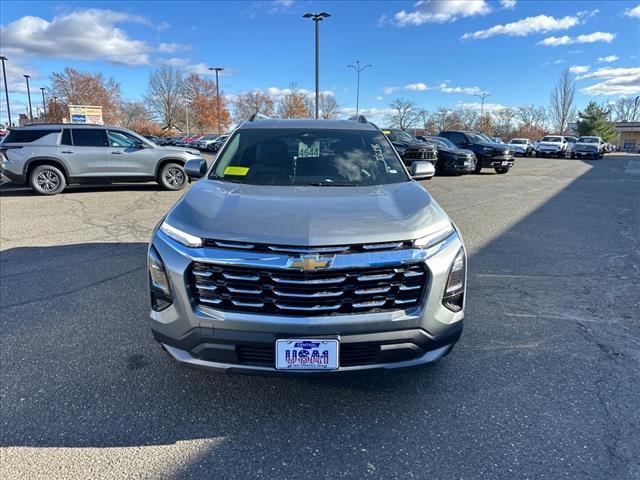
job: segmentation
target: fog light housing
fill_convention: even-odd
[[[155,247],[150,246],[148,253],[148,260],[149,282],[151,298],[151,306],[154,311],[162,311],[172,304],[172,298],[167,275],[164,265]]]
[[[463,247],[460,248],[454,259],[450,268],[443,298],[443,305],[450,310],[454,312],[458,312],[462,310],[464,302],[464,296],[466,277],[466,255]]]

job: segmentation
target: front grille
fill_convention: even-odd
[[[307,254],[338,254],[369,253],[373,251],[386,251],[413,248],[413,241],[403,241],[379,243],[343,245],[319,247],[303,247],[243,242],[211,239],[204,239],[203,243],[205,247],[268,253]]]
[[[428,272],[424,264],[403,265],[381,268],[370,268],[308,272],[293,270],[263,269],[217,265],[194,261],[189,272],[190,282],[197,305],[225,311],[274,314],[289,316],[331,315],[356,314],[408,309],[419,305],[424,295]]]
[[[340,344],[339,361],[339,365],[343,367],[375,364],[381,346],[377,344],[360,343],[346,344]],[[275,348],[273,344],[251,344],[247,345],[236,345],[236,353],[240,364],[271,367],[275,366]]]
[[[417,149],[415,150],[406,150],[404,153],[403,158],[409,160],[421,160],[436,159],[435,150],[429,149]]]

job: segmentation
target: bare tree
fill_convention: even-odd
[[[319,94],[319,112],[320,118],[325,119],[337,119],[339,112],[339,105],[336,100],[334,95],[323,93]]]
[[[575,87],[573,78],[569,70],[565,69],[561,74],[557,84],[551,92],[549,114],[552,127],[555,132],[562,134],[566,132],[570,123],[574,120],[576,114],[576,110],[574,102],[575,92]]]
[[[493,128],[495,135],[508,141],[511,137],[515,128],[514,122],[515,121],[517,110],[511,107],[505,107],[493,112]]]
[[[613,104],[612,109],[614,116],[614,121],[633,122],[640,121],[640,97],[621,97]]]
[[[444,130],[455,129],[460,128],[460,119],[457,113],[444,107],[439,107],[436,111],[431,114],[427,123],[427,130],[437,133]]]
[[[236,121],[248,120],[251,116],[257,113],[269,116],[274,116],[275,112],[273,101],[267,94],[259,90],[255,90],[238,96],[234,102],[235,110],[235,117]]]
[[[387,116],[387,121],[390,126],[395,128],[406,129],[414,127],[418,120],[419,112],[416,108],[415,103],[405,98],[398,97],[392,101],[389,106],[394,111]]]
[[[183,101],[184,87],[184,78],[180,70],[164,65],[155,71],[150,73],[147,93],[145,99],[151,111],[158,121],[162,123],[163,129],[167,130],[178,128],[179,122],[183,115],[184,105]]]
[[[134,125],[150,122],[151,116],[144,103],[137,101],[132,101],[130,102],[122,102],[120,107],[121,117],[121,122],[122,126],[129,128]]]
[[[460,122],[460,127],[465,130],[475,130],[477,127],[479,119],[479,112],[475,110],[469,109],[461,109],[457,111]]]

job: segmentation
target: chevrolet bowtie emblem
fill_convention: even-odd
[[[306,272],[313,271],[329,267],[334,257],[321,257],[317,255],[303,255],[296,259],[293,258],[289,259],[287,267],[291,268],[295,268],[300,269]]]

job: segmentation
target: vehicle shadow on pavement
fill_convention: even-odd
[[[637,313],[640,286],[637,213],[628,203],[637,182],[595,162],[592,169],[470,257],[467,320],[460,344],[437,366],[415,370],[359,376],[296,378],[229,376],[178,366],[157,347],[147,324],[146,245],[141,243],[104,243],[12,249],[0,253],[2,318],[1,349],[2,446],[95,448],[160,445],[203,439],[219,439],[214,445],[187,457],[171,471],[174,478],[199,478],[203,476],[292,478],[315,473],[316,477],[351,476],[458,478],[545,478],[631,478],[638,471],[640,382],[638,378],[640,334]],[[604,196],[595,195],[613,182]]]
[[[115,184],[93,185],[72,185],[67,187],[60,195],[67,195],[80,193],[103,192],[140,191],[165,191],[157,183],[131,183],[129,184]],[[28,186],[19,185],[7,183],[0,186],[0,197],[12,197],[31,196],[42,197],[43,195],[37,194]]]

